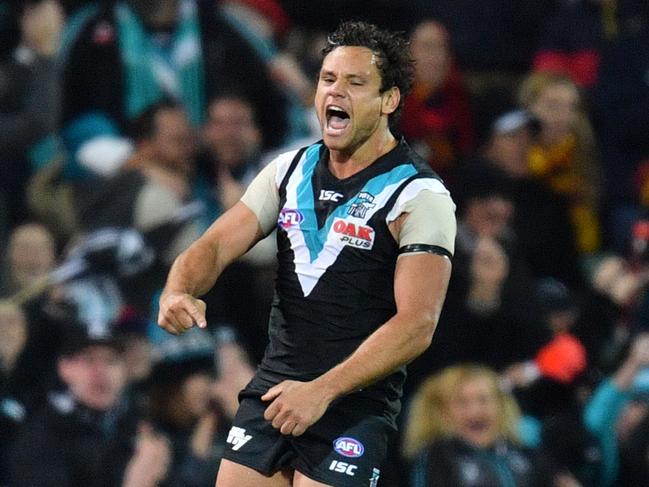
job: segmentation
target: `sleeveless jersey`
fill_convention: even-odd
[[[387,226],[398,214],[397,210],[405,200],[413,199],[422,189],[448,194],[441,181],[425,162],[402,141],[394,149],[351,177],[341,180],[332,175],[328,167],[329,151],[321,142],[298,151],[293,158],[286,158],[278,163],[276,178],[278,185],[280,211],[277,223],[278,258],[279,262],[275,293],[269,320],[269,344],[255,377],[247,389],[261,392],[285,379],[312,380],[344,360],[374,331],[396,314],[393,281],[399,246]],[[350,396],[366,399],[365,404],[394,422],[405,377],[405,366],[401,370]],[[432,214],[430,225],[436,224]]]

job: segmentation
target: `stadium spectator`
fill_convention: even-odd
[[[197,128],[204,119],[207,101],[220,92],[232,89],[239,89],[252,101],[260,118],[264,144],[269,147],[282,141],[286,127],[285,100],[269,77],[263,63],[245,40],[226,23],[212,3],[192,0],[157,0],[153,2],[141,0],[122,0],[97,6],[94,14],[83,11],[84,17],[70,19],[70,42],[64,46],[63,105],[63,138],[73,159],[67,173],[70,178],[88,178],[88,172],[104,174],[113,171],[128,157],[129,151],[122,138],[127,124],[151,105],[166,97],[176,100],[183,105],[193,125]]]
[[[577,86],[566,75],[549,73],[533,73],[522,82],[519,92],[519,100],[522,106],[530,111],[540,123],[540,130],[530,150],[529,159],[531,174],[542,181],[556,193],[562,196],[568,201],[570,214],[578,249],[582,254],[593,253],[601,248],[601,232],[599,218],[600,180],[600,166],[592,127],[583,106],[583,101]]]
[[[485,366],[464,364],[447,368],[426,380],[413,398],[407,421],[403,450],[406,457],[412,461],[411,487],[458,486],[484,485],[503,486],[509,485],[526,486],[533,485],[534,473],[532,463],[518,444],[517,433],[519,411],[513,396],[499,389],[499,376]]]
[[[0,208],[4,207],[6,224],[12,227],[27,219],[28,215],[25,199],[25,188],[31,172],[30,163],[36,143],[55,130],[59,121],[60,109],[60,94],[55,57],[64,23],[63,10],[57,0],[42,0],[34,2],[26,2],[19,8],[22,12],[19,20],[20,42],[9,58],[0,60],[0,141]],[[10,6],[6,3],[3,10],[9,10]]]
[[[410,38],[412,56],[415,61],[415,78],[412,92],[405,100],[399,127],[412,146],[428,161],[433,169],[444,178],[448,177],[449,171],[456,163],[458,159],[467,155],[474,150],[474,138],[469,95],[463,83],[462,75],[456,65],[451,49],[451,42],[448,31],[439,21],[427,20],[416,25]]]
[[[8,465],[6,455],[7,450],[14,436],[27,418],[30,399],[30,392],[33,392],[34,384],[25,383],[25,375],[21,373],[21,368],[29,365],[23,360],[28,333],[27,320],[19,306],[4,300],[0,300],[0,485],[4,485],[8,482],[7,473]]]
[[[57,374],[65,389],[51,392],[45,407],[30,418],[19,432],[9,451],[10,486],[59,486],[92,485],[104,476],[105,455],[114,435],[118,433],[118,424],[126,412],[121,400],[126,377],[126,372],[120,351],[113,339],[107,336],[91,336],[85,328],[70,327],[57,362]]]
[[[620,446],[626,442],[642,420],[648,416],[649,409],[643,395],[647,390],[646,378],[646,369],[649,365],[649,334],[637,334],[631,341],[628,353],[615,372],[601,381],[586,404],[584,410],[584,424],[598,438],[603,456],[603,470],[599,485],[606,486],[616,485],[619,465]],[[643,374],[638,374],[644,370]]]
[[[528,156],[538,132],[538,121],[526,111],[514,110],[499,115],[492,123],[490,135],[478,158],[501,169],[511,178],[514,206],[513,228],[521,251],[535,278],[555,277],[573,288],[578,288],[583,284],[574,234],[569,217],[567,202],[560,196],[554,194],[540,182],[534,178],[530,170]]]
[[[460,167],[461,187],[453,193],[458,206],[458,227],[453,271],[445,304],[431,347],[410,365],[408,387],[415,386],[432,372],[448,365],[471,361],[479,362],[500,369],[524,357],[525,351],[534,340],[534,332],[526,325],[529,320],[527,310],[522,305],[531,285],[530,271],[517,245],[516,236],[512,229],[514,206],[508,177],[498,169],[490,165],[477,163]],[[502,347],[502,343],[509,343],[509,347]]]

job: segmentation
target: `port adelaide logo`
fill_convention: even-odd
[[[351,203],[348,209],[348,214],[353,217],[361,218],[365,218],[368,210],[372,209],[377,205],[373,202],[375,198],[372,194],[366,191],[359,193],[358,197]]]
[[[336,452],[341,455],[350,458],[358,458],[362,456],[364,452],[364,448],[363,444],[359,441],[353,438],[349,437],[340,437],[333,441],[333,447]]]

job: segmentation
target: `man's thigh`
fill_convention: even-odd
[[[296,484],[292,484],[292,478],[293,474],[291,470],[279,471],[274,474],[267,476],[253,469],[226,459],[222,459],[216,481],[216,487],[289,487]]]
[[[353,486],[376,487],[380,473],[380,469],[385,459],[389,437],[394,431],[390,423],[382,417],[375,414],[364,414],[366,408],[363,403],[347,398],[329,409],[322,418],[299,437],[284,436],[262,417],[267,405],[257,397],[244,397],[228,436],[223,459],[228,460],[223,474],[219,473],[219,479],[230,472],[247,471],[231,467],[230,462],[254,471],[248,473],[253,480],[257,478],[260,486],[275,486],[268,479],[278,480],[282,477],[275,477],[277,472],[296,470],[294,486],[311,487],[333,485],[338,487]],[[218,487],[230,487],[230,484],[217,484]]]
[[[394,433],[392,425],[382,416],[364,413],[365,408],[363,404],[352,399],[344,400],[330,408],[320,420],[309,428],[302,436],[292,438],[292,444],[297,457],[291,464],[296,470],[296,481],[302,476],[316,482],[293,485],[310,486],[332,485],[338,487],[376,487],[387,452],[388,441]]]

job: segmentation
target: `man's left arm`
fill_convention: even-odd
[[[307,382],[285,381],[271,388],[261,399],[267,401],[272,401],[265,412],[265,418],[284,434],[300,435],[321,417],[333,400],[362,388],[390,374],[422,353],[430,345],[443,305],[451,272],[451,261],[447,256],[425,250],[436,247],[433,245],[423,245],[420,252],[405,254],[398,258],[395,271],[394,289],[397,313],[373,333],[346,359],[315,380]],[[407,219],[417,220],[416,215],[407,215]]]

